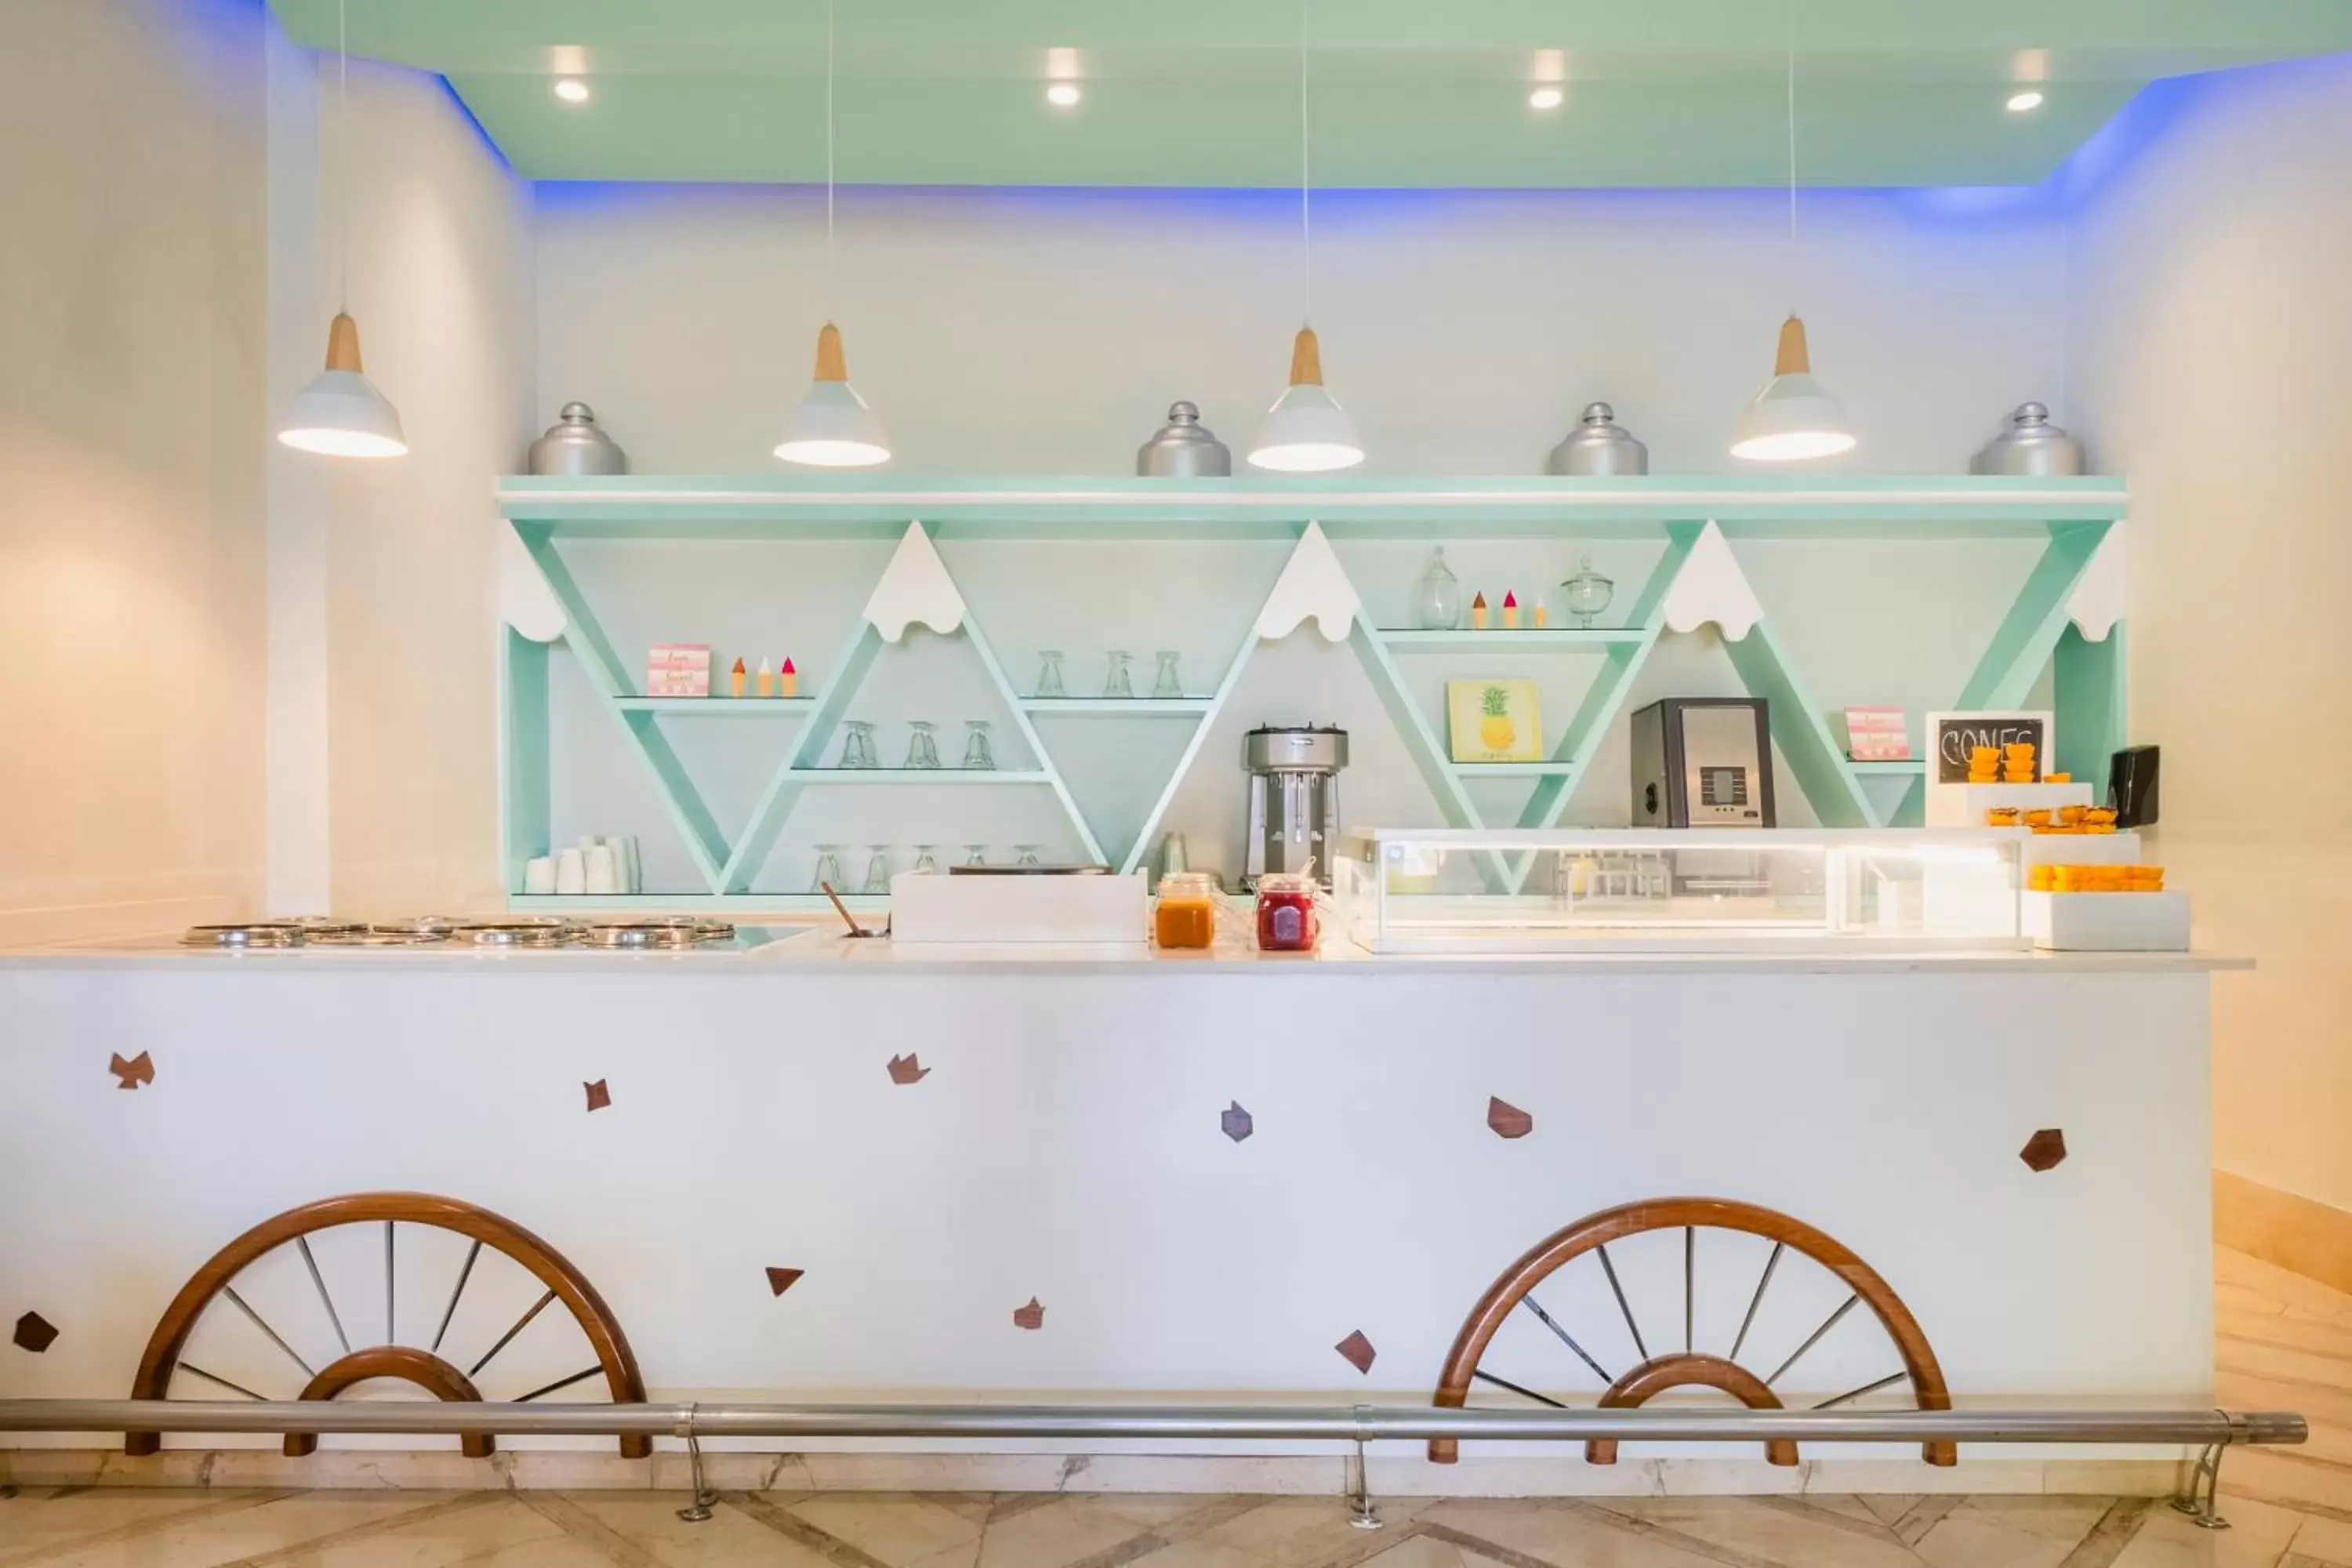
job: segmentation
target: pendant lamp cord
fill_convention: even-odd
[[[1796,0],[1790,0],[1786,16],[1786,115],[1788,154],[1788,196],[1790,267],[1791,314],[1796,314],[1795,299],[1799,291],[1797,274],[1801,270],[1798,222],[1798,161],[1796,113]]]
[[[825,304],[828,321],[833,315],[837,289],[837,270],[835,259],[835,0],[827,0],[826,14],[826,259]]]
[[[1312,325],[1311,142],[1309,108],[1307,24],[1308,16],[1307,0],[1301,0],[1299,14],[1299,96],[1301,135],[1301,216],[1303,273],[1302,289],[1302,325]]]
[[[347,314],[349,310],[349,261],[350,258],[349,189],[351,176],[349,167],[348,51],[347,0],[338,0],[338,98],[336,112],[334,161],[336,165],[335,203],[339,277],[339,311]]]

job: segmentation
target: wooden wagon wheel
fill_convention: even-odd
[[[164,1399],[179,1372],[250,1400],[266,1396],[182,1360],[182,1352],[205,1310],[222,1298],[253,1323],[307,1378],[298,1398],[326,1401],[371,1378],[407,1381],[445,1401],[480,1401],[476,1378],[545,1308],[561,1302],[593,1350],[594,1365],[512,1398],[531,1401],[602,1374],[613,1402],[639,1403],[646,1399],[643,1381],[622,1329],[588,1279],[548,1243],[495,1213],[459,1200],[422,1194],[389,1192],[335,1196],[287,1211],[253,1227],[220,1250],[188,1279],[162,1316],[145,1349],[131,1391],[134,1399]],[[397,1227],[405,1224],[454,1233],[470,1241],[429,1348],[391,1342],[355,1349],[310,1247],[310,1237],[338,1226],[378,1224],[383,1227],[385,1340],[395,1341],[394,1284],[399,1258]],[[324,1367],[315,1367],[236,1290],[236,1280],[251,1265],[290,1242],[298,1250],[343,1355]],[[536,1277],[545,1294],[463,1372],[439,1353],[485,1247]],[[289,1431],[284,1438],[284,1454],[296,1458],[316,1451],[317,1435]],[[129,1432],[124,1452],[148,1456],[161,1447],[158,1433]],[[622,1456],[644,1458],[652,1452],[649,1436],[621,1436]],[[495,1446],[488,1433],[462,1437],[467,1457],[487,1458]]]
[[[1608,1387],[1597,1402],[1603,1408],[1636,1407],[1670,1388],[1706,1386],[1728,1394],[1751,1409],[1783,1408],[1773,1385],[1859,1304],[1873,1312],[1901,1360],[1902,1370],[1812,1405],[1816,1410],[1836,1407],[1907,1380],[1919,1410],[1948,1410],[1951,1399],[1932,1350],[1911,1312],[1875,1270],[1833,1238],[1795,1218],[1758,1205],[1721,1199],[1681,1197],[1642,1201],[1600,1211],[1562,1228],[1528,1251],[1496,1279],[1461,1327],[1433,1399],[1438,1408],[1463,1408],[1474,1380],[1544,1405],[1564,1408],[1564,1402],[1505,1378],[1481,1365],[1491,1342],[1511,1312],[1523,1305]],[[1767,1290],[1789,1252],[1808,1259],[1841,1280],[1849,1294],[1818,1328],[1761,1376],[1739,1361]],[[1759,1237],[1773,1243],[1727,1356],[1702,1352],[1694,1341],[1700,1233],[1707,1229]],[[1650,1232],[1682,1232],[1684,1349],[1654,1355],[1644,1340],[1608,1250],[1609,1245]],[[1595,1256],[1642,1361],[1613,1375],[1533,1296],[1535,1289],[1560,1268],[1589,1253]],[[1927,1463],[1949,1467],[1958,1458],[1953,1443],[1929,1441],[1922,1449]],[[1768,1460],[1779,1466],[1798,1463],[1795,1442],[1778,1439],[1766,1445]],[[1432,1439],[1428,1457],[1438,1464],[1456,1461],[1458,1439]],[[1590,1463],[1614,1463],[1616,1441],[1592,1440],[1585,1446]]]

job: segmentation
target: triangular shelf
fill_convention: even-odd
[[[1857,764],[1847,758],[1736,558],[1738,541],[1773,538],[2044,537],[2042,554],[1952,706],[2019,706],[2047,668],[2056,670],[2061,765],[2084,770],[2123,737],[2122,488],[2117,481],[1898,480],[1810,478],[1713,481],[1474,481],[1444,485],[1371,479],[1302,489],[1237,481],[1208,489],[1106,481],[952,481],[930,485],[646,479],[513,482],[501,500],[539,581],[521,572],[503,585],[502,819],[508,886],[520,889],[523,862],[548,846],[547,657],[551,640],[567,646],[659,794],[710,896],[639,900],[675,908],[789,907],[805,899],[749,891],[802,795],[811,786],[941,783],[1047,787],[1085,852],[1100,858],[1103,847],[1033,721],[1036,717],[1146,716],[1191,724],[1191,733],[1118,865],[1139,868],[1213,725],[1260,646],[1311,623],[1324,640],[1349,642],[1444,819],[1456,827],[1557,826],[1664,636],[1717,624],[1739,680],[1771,704],[1774,745],[1825,826],[1874,826],[1909,816],[1922,797],[1923,764]],[[1384,632],[1374,626],[1329,539],[1568,538],[1664,536],[1664,548],[1620,627],[1520,633],[1517,650],[1600,661],[1552,754],[1532,764],[1458,765],[1408,688],[1399,660],[1507,634]],[[1281,572],[1210,694],[1160,700],[1025,698],[1018,694],[933,539],[1295,539]],[[796,700],[677,702],[641,697],[554,545],[564,538],[896,539],[895,552],[817,689]],[[1037,767],[990,774],[877,770],[846,778],[821,763],[880,651],[917,624],[968,641]],[[688,714],[801,721],[743,827],[730,837],[710,811],[661,721]],[[1466,785],[1504,778],[1527,784],[1524,804],[1489,824]],[[1907,774],[1913,783],[1902,804],[1882,810],[1862,785],[1873,774]],[[1535,857],[1497,855],[1486,870],[1506,886],[1522,886]]]

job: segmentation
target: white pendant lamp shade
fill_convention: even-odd
[[[1350,468],[1362,461],[1365,454],[1354,421],[1323,386],[1318,342],[1312,329],[1302,328],[1295,340],[1290,384],[1265,416],[1247,460],[1255,467],[1282,472],[1323,472]]]
[[[814,467],[841,468],[875,466],[887,461],[892,454],[879,419],[848,383],[841,333],[830,321],[819,332],[814,375],[810,389],[792,415],[774,456],[787,461]]]
[[[357,326],[349,313],[338,313],[331,325],[325,370],[294,397],[279,430],[278,440],[289,447],[326,456],[377,458],[403,456],[409,450],[396,409],[362,374]]]
[[[1741,412],[1730,455],[1750,461],[1790,461],[1834,456],[1853,449],[1857,444],[1837,403],[1811,374],[1805,331],[1801,319],[1793,314],[1782,324],[1774,376]]]

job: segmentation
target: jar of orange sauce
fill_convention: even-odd
[[[1207,872],[1171,872],[1161,879],[1154,916],[1155,944],[1163,949],[1209,949],[1214,942],[1219,889],[1215,877]]]

